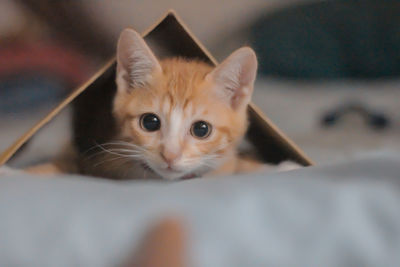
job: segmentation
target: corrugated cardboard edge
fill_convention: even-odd
[[[24,144],[38,131],[49,122],[77,97],[91,84],[115,63],[115,57],[113,57],[97,72],[87,81],[75,90],[57,106],[52,111],[18,139],[0,155],[0,166],[6,163],[18,150]],[[313,165],[313,163],[298,146],[279,130],[277,126],[264,115],[259,108],[252,103],[249,104],[250,113],[254,114],[257,118],[268,131],[273,131],[282,142],[286,146],[290,147],[306,161],[309,165]],[[188,34],[196,43],[216,66],[218,63],[217,61],[191,31],[177,14],[174,10],[168,10],[158,21],[142,33],[142,36],[145,36],[152,31],[169,15],[173,15]]]
[[[280,139],[285,146],[290,147],[291,147],[293,151],[303,158],[306,163],[310,166],[315,165],[313,161],[298,147],[295,143],[280,130],[267,116],[263,114],[263,113],[254,103],[250,103],[249,107],[249,111],[254,115],[252,116],[256,116],[259,121],[262,121],[262,127],[264,127],[267,131],[272,132]]]

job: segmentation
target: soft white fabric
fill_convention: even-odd
[[[199,267],[292,266],[400,266],[400,158],[379,157],[348,164],[309,168],[284,173],[260,174],[221,178],[197,179],[174,183],[119,182],[79,177],[42,178],[18,175],[0,177],[0,266],[115,266],[131,251],[150,224],[165,215],[176,214],[184,218],[189,229],[191,266]]]

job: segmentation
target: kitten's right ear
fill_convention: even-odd
[[[162,71],[160,64],[151,50],[147,45],[142,37],[135,31],[131,29],[124,29],[119,38],[117,49],[117,81],[119,90],[126,90],[134,88],[144,87],[154,74]]]
[[[234,52],[211,72],[206,76],[206,80],[212,81],[219,86],[217,86],[217,92],[219,96],[230,104],[232,108],[237,109],[245,108],[250,101],[253,89],[257,71],[257,58],[255,53],[250,47],[243,47]]]

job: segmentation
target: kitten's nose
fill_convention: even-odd
[[[169,168],[171,168],[174,162],[175,161],[181,156],[180,152],[173,152],[166,150],[165,150],[160,153],[163,160],[168,164]]]

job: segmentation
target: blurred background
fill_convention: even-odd
[[[121,30],[128,26],[143,32],[170,8],[174,8],[192,31],[218,60],[222,60],[234,50],[243,45],[250,45],[256,50],[260,62],[259,75],[253,100],[275,123],[317,163],[326,163],[351,159],[370,153],[393,151],[400,151],[400,13],[400,1],[363,0],[329,1],[274,0],[184,1],[180,0],[160,1],[126,0],[113,1],[85,0],[54,1],[50,0],[0,0],[0,152],[4,149],[45,115],[68,93],[91,76],[114,54],[116,41]],[[69,111],[65,110],[48,128],[45,135],[40,135],[28,144],[32,155],[48,156],[54,150],[54,146],[69,139],[68,117]]]

